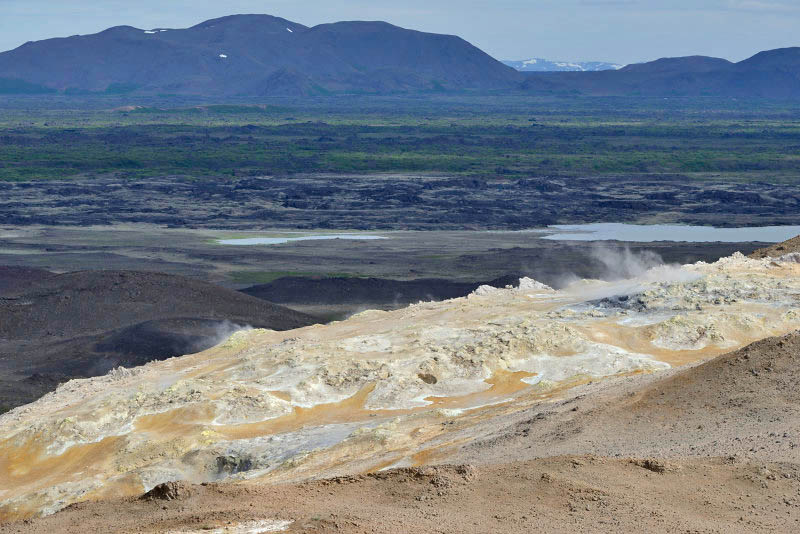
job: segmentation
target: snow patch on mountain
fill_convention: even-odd
[[[539,58],[533,58],[519,61],[505,60],[503,63],[519,71],[528,72],[554,72],[575,71],[582,72],[612,70],[618,70],[625,65],[616,63],[604,62],[577,62],[555,61]]]

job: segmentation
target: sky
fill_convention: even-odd
[[[69,0],[0,0],[0,50],[12,49],[29,40],[92,33],[117,25],[129,25],[144,29],[156,27],[177,28],[187,27],[211,18],[238,13],[265,13],[285,18],[308,26],[342,20],[383,20],[404,27],[424,31],[459,35],[498,59],[518,60],[539,57],[554,60],[587,61],[593,60],[632,63],[660,58],[700,54],[740,61],[762,50],[800,45],[800,0],[379,0],[115,0],[93,1]]]

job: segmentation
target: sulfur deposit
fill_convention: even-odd
[[[243,484],[288,481],[444,461],[446,448],[471,440],[470,427],[491,418],[559,397],[569,387],[606,377],[657,371],[710,358],[765,337],[784,333],[800,327],[800,264],[795,254],[780,258],[748,259],[738,254],[715,263],[650,269],[637,278],[613,282],[582,280],[557,291],[527,278],[516,288],[497,289],[482,287],[468,297],[442,302],[421,303],[395,312],[366,311],[345,321],[284,332],[257,330],[236,333],[221,345],[207,351],[127,370],[120,368],[101,378],[71,381],[40,400],[0,417],[0,520],[52,513],[73,502],[120,495],[138,495],[168,481],[202,482],[224,480]]]

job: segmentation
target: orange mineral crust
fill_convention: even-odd
[[[557,291],[526,278],[515,288],[481,288],[466,298],[418,304],[395,312],[367,311],[340,322],[283,332],[256,330],[238,332],[220,345],[206,351],[132,369],[117,369],[103,377],[68,382],[36,402],[0,416],[0,521],[46,515],[79,501],[140,494],[166,481],[251,483],[286,482],[448,461],[449,452],[475,438],[473,429],[537,403],[554,401],[575,386],[616,376],[655,373],[717,356],[763,338],[788,332],[800,327],[800,263],[797,255],[752,260],[738,254],[715,263],[655,268],[634,279],[609,282],[583,279]]]

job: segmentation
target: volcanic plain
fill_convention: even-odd
[[[435,95],[423,98],[243,99],[225,105],[192,98],[104,96],[5,99],[0,122],[0,366],[5,414],[0,419],[0,532],[333,532],[640,531],[759,532],[796,530],[800,516],[797,398],[798,300],[796,243],[563,242],[541,239],[548,224],[589,222],[684,223],[733,227],[797,224],[798,112],[793,103],[690,99],[525,99]],[[219,240],[294,237],[342,232],[386,239],[333,239],[250,246],[224,245]]]

